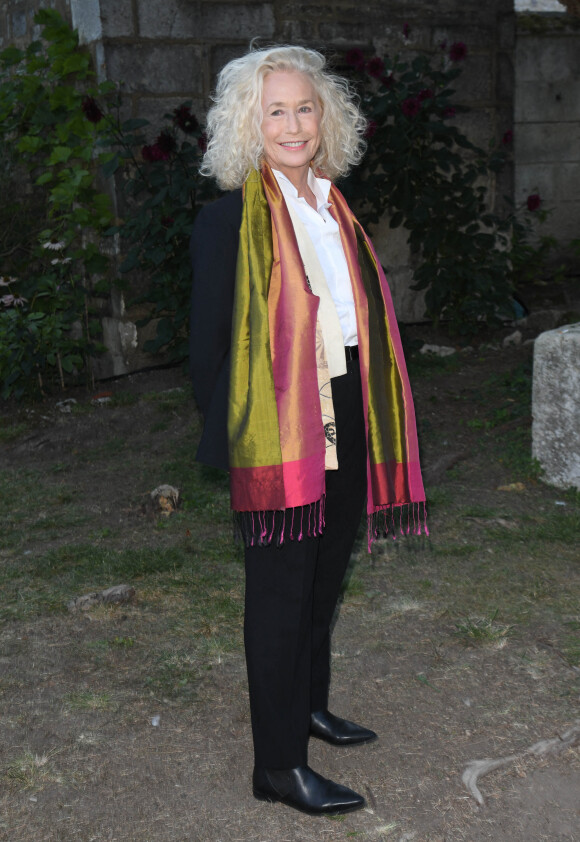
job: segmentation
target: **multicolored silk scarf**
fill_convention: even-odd
[[[285,533],[293,538],[321,534],[324,522],[325,468],[325,436],[321,414],[316,357],[316,327],[319,298],[310,291],[285,199],[269,166],[251,173],[245,184],[234,301],[228,426],[231,502],[241,533],[249,545],[283,541],[285,517],[291,513],[293,527]],[[338,223],[349,270],[356,309],[364,413],[367,431],[367,467],[369,542],[388,532],[420,533],[425,526],[424,491],[420,471],[413,402],[389,288],[371,243],[340,193],[333,185],[329,194],[330,211]]]

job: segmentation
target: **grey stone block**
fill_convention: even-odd
[[[576,79],[561,80],[556,82],[521,81],[518,76],[515,94],[515,119],[519,122],[564,122],[580,120],[580,78]],[[577,45],[580,52],[580,37]]]
[[[95,375],[99,378],[110,376],[117,376],[125,374],[129,371],[128,357],[133,349],[137,348],[137,328],[132,322],[119,320],[115,318],[106,317],[102,319],[103,341],[108,353],[98,358],[94,362]]]
[[[533,420],[532,431],[532,454],[541,464],[547,482],[560,488],[580,487],[580,324],[576,324],[543,333],[536,340],[534,348],[534,363],[532,409]]]
[[[432,31],[430,27],[416,23],[410,24],[409,34],[406,38],[403,31],[405,20],[399,20],[394,22],[392,21],[379,28],[373,28],[372,39],[372,44],[377,54],[383,57],[387,55],[394,57],[397,53],[404,61],[407,57],[406,53],[412,50],[428,51],[431,45]]]
[[[412,290],[413,279],[412,270],[407,266],[387,267],[386,275],[393,299],[394,308],[398,320],[404,323],[415,323],[425,320],[425,308],[424,293]]]
[[[277,30],[277,39],[282,43],[297,45],[302,45],[316,48],[314,45],[318,38],[318,30],[319,24],[311,20],[286,20],[281,23]]]
[[[515,198],[516,202],[524,201],[530,193],[538,192],[548,205],[552,203],[558,204],[578,201],[580,197],[580,161],[567,163],[555,162],[532,163],[525,165],[516,164],[516,179]],[[516,131],[520,130],[518,125]]]
[[[551,209],[547,219],[538,229],[538,234],[554,236],[561,244],[578,237],[578,221],[580,217],[580,162],[564,164],[557,163],[547,163],[519,165],[516,161],[514,199],[516,205],[525,204],[528,194],[539,193],[546,208]]]
[[[482,108],[457,115],[452,122],[466,135],[471,142],[483,148],[487,149],[490,139],[495,135],[494,116],[493,109],[488,109]]]
[[[358,19],[348,21],[344,20],[338,20],[331,22],[323,22],[319,23],[318,28],[319,34],[322,39],[335,45],[342,45],[350,47],[351,43],[369,42],[374,34],[381,32],[383,27],[380,23],[366,20],[361,20],[359,16]]]
[[[516,36],[516,20],[512,6],[511,14],[509,14],[500,20],[498,33],[499,35],[499,47],[510,51],[514,48]]]
[[[123,83],[124,90],[129,93],[140,92],[150,94],[169,94],[175,96],[182,94],[189,96],[201,95],[203,86],[202,73],[201,47],[189,45],[167,44],[111,44],[107,49],[107,63],[110,80]]]
[[[26,35],[28,27],[28,19],[26,9],[16,9],[11,16],[11,36],[16,39],[22,38]]]
[[[577,193],[576,201],[560,201],[558,196],[549,197],[546,203],[547,208],[553,209],[547,221],[542,226],[539,233],[543,235],[551,235],[557,240],[559,247],[563,252],[566,245],[573,239],[578,239],[580,214],[580,200]],[[580,172],[580,164],[578,168]],[[568,259],[572,259],[570,255]]]
[[[319,19],[325,19],[331,16],[331,12],[334,7],[337,14],[342,13],[338,3],[333,7],[327,3],[321,2],[315,5],[313,4],[294,2],[285,2],[280,10],[281,20],[295,20],[304,18]]]
[[[392,229],[389,226],[389,218],[383,217],[380,221],[369,229],[369,233],[373,241],[374,246],[381,263],[390,270],[396,266],[404,265],[408,265],[410,260],[410,250],[407,242],[409,234],[408,230],[402,226]]]
[[[504,53],[499,53],[497,57],[496,96],[500,100],[507,100],[511,102],[513,100],[515,84],[515,76],[513,60],[511,55]]]
[[[107,37],[113,38],[124,37],[129,37],[136,34],[132,0],[100,0],[103,34]]]
[[[210,67],[212,76],[216,76],[219,71],[230,61],[245,55],[249,48],[245,45],[238,45],[216,46],[212,48],[211,55],[211,60]]]
[[[81,43],[90,43],[104,36],[113,38],[130,36],[134,34],[134,25],[132,0],[70,0],[70,11],[73,26],[78,30]]]
[[[545,162],[568,162],[580,159],[580,121],[572,123],[532,123],[522,126],[515,137],[516,158],[520,166],[528,164],[539,164]]]
[[[151,0],[146,3],[140,3],[138,7],[139,25],[139,35],[148,38],[184,38],[188,39],[219,38],[224,40],[237,39],[248,39],[256,36],[273,37],[275,29],[275,20],[272,5],[268,3],[245,3],[241,4],[209,2],[193,3],[188,0]]]
[[[397,317],[400,321],[409,323],[423,320],[425,313],[424,293],[410,289],[413,282],[413,267],[410,265],[412,261],[407,243],[408,231],[402,227],[390,229],[388,225],[388,219],[384,218],[370,232],[379,260],[385,269]]]
[[[556,82],[556,81],[577,79],[580,75],[580,51],[578,47],[578,37],[568,36],[531,36],[529,37],[518,37],[516,51],[516,57],[519,78],[522,82],[542,80]]]
[[[433,29],[432,40],[432,45],[434,49],[439,48],[442,43],[446,43],[446,51],[454,42],[460,42],[465,43],[468,51],[468,57],[471,58],[472,53],[483,45],[496,47],[493,41],[493,34],[495,29],[496,23],[494,19],[490,17],[488,20],[483,21],[476,26],[470,25],[470,23],[460,24],[456,21],[445,26],[436,25]]]
[[[462,65],[463,73],[454,81],[452,87],[456,90],[455,98],[457,102],[466,104],[472,107],[477,103],[492,101],[494,90],[492,68],[492,56],[488,55],[478,55],[470,54]]]

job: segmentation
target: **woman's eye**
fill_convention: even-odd
[[[308,113],[311,111],[311,107],[309,106],[303,106],[298,110],[302,113]]]

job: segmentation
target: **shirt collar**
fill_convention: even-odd
[[[314,193],[316,199],[318,212],[322,208],[328,208],[330,205],[328,198],[331,186],[331,182],[328,179],[316,177],[311,167],[308,173],[308,185]],[[289,195],[297,199],[298,195],[297,190],[289,179],[281,171],[272,170],[284,195]]]

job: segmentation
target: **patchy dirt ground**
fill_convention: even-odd
[[[369,746],[341,750],[312,741],[309,763],[322,773],[365,794],[367,809],[349,816],[317,819],[251,798],[251,743],[241,632],[242,569],[238,550],[215,562],[222,580],[201,579],[213,563],[215,522],[211,499],[184,509],[169,521],[154,518],[142,505],[157,482],[185,480],[190,467],[175,454],[192,451],[198,430],[195,410],[179,370],[156,371],[104,384],[116,399],[111,406],[94,406],[84,394],[73,413],[60,412],[54,400],[28,414],[10,409],[26,426],[0,450],[3,475],[19,485],[12,515],[8,479],[2,489],[6,543],[0,545],[0,567],[31,564],[31,577],[3,596],[9,609],[0,628],[0,839],[10,842],[336,842],[350,839],[409,842],[580,842],[580,673],[573,635],[580,626],[580,566],[577,547],[578,501],[534,480],[522,443],[529,434],[529,406],[521,398],[531,347],[463,353],[453,365],[418,366],[413,378],[430,505],[430,537],[388,543],[368,557],[362,534],[334,634],[332,709],[377,730],[380,740]],[[116,552],[158,552],[177,560],[161,585],[135,574],[135,602],[71,614],[63,606],[74,595],[64,573],[67,548],[75,544],[94,552],[96,567]],[[188,602],[196,587],[229,597],[238,606],[231,619],[204,628]],[[470,761],[512,758],[477,781],[484,803],[480,806],[461,778]],[[38,593],[39,570],[60,596],[47,606]],[[160,657],[166,673],[181,659],[178,686],[160,680]],[[550,751],[529,751],[538,741],[555,739]],[[187,649],[191,634],[204,643],[203,653]],[[94,579],[102,587],[118,583],[97,570]],[[218,641],[227,623],[233,631],[228,645]],[[53,514],[60,494],[68,516]],[[40,476],[43,496],[33,496]],[[178,559],[189,553],[191,568]]]

